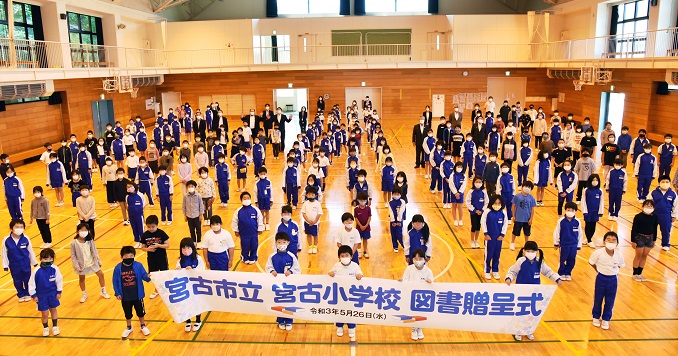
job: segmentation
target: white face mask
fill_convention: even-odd
[[[491,158],[490,156],[490,161],[493,162],[497,161],[496,160],[496,157],[492,156]]]
[[[422,124],[424,124],[424,120],[420,120],[420,122],[419,120],[420,124],[424,125]]]
[[[187,159],[185,158],[183,158],[181,159],[182,163],[186,163],[187,161]]]
[[[37,192],[38,193],[34,193],[34,195],[36,198],[40,198],[42,195],[41,193]]]
[[[14,228],[13,231],[15,235],[22,235],[24,231],[24,229],[22,228]]]
[[[531,192],[531,188],[527,187],[525,187],[521,190],[527,194],[529,194]]]
[[[591,184],[593,187],[597,187],[599,184],[599,182],[594,180],[594,181],[591,182]]]
[[[644,213],[648,214],[646,215],[650,215],[654,212],[654,208],[650,207],[646,207],[644,208],[643,209]]]
[[[415,266],[415,267],[419,268],[423,267],[426,261],[424,260],[419,260],[417,261],[413,261],[413,263]]]
[[[187,188],[187,189],[189,193],[193,193],[195,192],[195,188],[194,187],[191,187]]]
[[[398,177],[397,180],[398,182],[402,183],[404,180],[404,178],[402,177]]]
[[[534,260],[536,257],[537,253],[535,252],[524,252],[524,256],[529,260]]]
[[[83,191],[81,191],[81,195],[85,197],[87,197],[89,195],[89,191],[85,190]]]
[[[287,222],[291,220],[291,215],[282,215],[282,219]]]
[[[119,179],[123,179],[124,177],[124,175],[122,174],[118,174],[117,177]]]
[[[647,154],[650,154],[651,152],[651,150],[645,150],[643,151]]]
[[[575,216],[575,212],[569,211],[568,211],[564,213],[566,214],[565,215],[569,218],[573,218]]]
[[[548,154],[543,154],[543,158],[546,159],[548,159],[549,154],[548,156]]]
[[[615,243],[610,242],[606,242],[605,245],[606,249],[610,250],[614,250],[616,248],[617,244]]]
[[[622,166],[614,166],[615,169],[618,170],[622,168]]]
[[[351,230],[353,228],[353,224],[349,223],[345,223],[344,225],[346,229]]]
[[[201,177],[204,179],[206,179],[208,175],[207,173],[203,173],[202,175],[201,173]]]
[[[163,176],[166,175],[166,171],[159,171],[159,174]]]
[[[660,189],[665,191],[669,189],[670,187],[670,183],[667,182],[663,182],[659,184],[660,188]]]
[[[565,171],[570,171],[572,167],[568,165],[569,166],[565,166],[563,167]]]
[[[365,177],[359,177],[358,180],[360,182],[364,182],[365,181]]]
[[[456,168],[455,171],[459,173],[461,173],[463,170],[463,168]]]
[[[476,183],[474,184],[475,188],[480,189],[482,187],[482,183]]]
[[[244,200],[242,202],[243,206],[250,206],[251,204],[251,200],[249,199]]]
[[[82,231],[78,232],[78,235],[83,238],[87,237],[89,234],[89,232],[87,231]]]
[[[287,250],[288,244],[277,244],[276,246],[278,250],[282,252]]]
[[[351,258],[349,257],[342,257],[341,259],[340,257],[340,262],[344,265],[346,266],[350,264],[351,260]]]
[[[507,173],[509,172],[509,168],[503,168],[501,169],[502,173]]]
[[[560,148],[562,148],[566,145],[562,144],[558,144],[559,149]]]
[[[211,227],[212,231],[217,232],[219,232],[221,229],[221,225],[214,225],[212,226]]]

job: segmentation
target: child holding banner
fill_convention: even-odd
[[[433,283],[434,277],[431,269],[426,265],[426,255],[424,249],[418,249],[413,252],[412,257],[413,264],[408,266],[405,270],[403,277],[400,281]],[[422,329],[414,327],[413,326],[411,336],[412,340],[424,340],[424,335]]]
[[[609,323],[611,318],[617,291],[619,269],[625,267],[624,255],[617,249],[618,243],[618,237],[615,232],[611,231],[605,234],[604,239],[605,247],[597,250],[592,253],[588,263],[598,272],[595,282],[594,303],[592,310],[593,320],[593,326],[608,330],[610,327]],[[602,325],[600,319],[602,314]]]
[[[277,232],[275,238],[276,252],[270,255],[268,258],[265,269],[267,273],[271,273],[274,277],[278,275],[278,273],[288,276],[291,274],[301,274],[301,271],[299,263],[295,255],[291,251],[287,251],[290,244],[290,238],[286,232]],[[291,331],[293,319],[289,318],[277,317],[276,322],[281,330]]]
[[[329,272],[328,275],[331,277],[339,276],[344,277],[354,277],[358,280],[362,279],[363,275],[359,265],[351,261],[351,258],[353,254],[353,249],[349,246],[344,245],[339,247],[338,254],[340,261],[335,264]],[[348,323],[348,334],[350,338],[355,338],[355,332],[356,324]],[[344,323],[336,323],[337,329],[337,336],[342,337],[344,332],[343,329]]]
[[[197,254],[195,244],[192,238],[183,238],[180,242],[180,256],[177,261],[175,269],[179,270],[183,269],[188,270],[205,270],[205,265],[204,260],[201,256]],[[193,325],[192,331],[197,332],[201,326],[201,316],[199,313],[195,319],[195,323],[191,325],[191,319],[186,320],[185,332],[190,332]]]
[[[560,286],[562,281],[559,275],[543,262],[543,251],[540,249],[535,241],[527,241],[524,246],[519,252],[515,263],[509,269],[505,278],[505,283],[510,286],[514,282],[517,284],[541,284],[540,274],[542,274],[556,283]],[[522,335],[514,335],[515,341],[522,341]],[[526,337],[530,340],[534,340],[534,334],[527,334]],[[539,258],[536,257],[539,252]]]

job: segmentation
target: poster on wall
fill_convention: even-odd
[[[445,95],[441,94],[434,94],[432,97],[432,115],[435,117],[445,116]]]
[[[155,98],[153,97],[149,99],[146,99],[145,102],[145,109],[148,110],[153,110],[155,106]]]

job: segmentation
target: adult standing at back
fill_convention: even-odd
[[[462,122],[463,114],[459,109],[457,105],[455,105],[454,110],[454,112],[450,114],[448,120],[452,123],[452,127],[454,127],[458,124],[461,128],[462,126]]]
[[[241,118],[243,122],[248,122],[250,129],[251,127],[252,133],[252,137],[257,137],[259,132],[262,128],[261,121],[262,123],[262,118],[256,115],[255,109],[251,108],[248,116],[244,116]],[[228,126],[225,125],[226,130],[228,133]]]
[[[211,129],[215,131],[223,124],[224,128],[224,129],[228,134],[229,130],[229,129],[227,117],[223,116],[223,112],[222,110],[218,110],[217,114],[213,119]]]
[[[504,100],[503,103],[502,107],[500,108],[499,115],[505,126],[505,127],[508,126],[509,116],[511,113],[511,108],[509,105],[507,100]]]
[[[486,125],[482,116],[478,116],[471,130],[471,133],[473,141],[476,145],[476,147],[485,147],[485,142],[487,139],[488,134]]]
[[[270,137],[269,135],[269,131],[272,130],[273,126],[273,119],[274,113],[270,109],[270,104],[266,103],[265,105],[265,109],[266,110],[262,111],[261,119],[264,123],[264,128],[266,137]]]
[[[429,105],[428,104],[425,108],[425,110],[422,114],[424,118],[425,122],[425,126],[431,127],[432,123],[432,113]]]
[[[301,132],[301,133],[305,133],[307,129],[308,119],[308,113],[306,107],[307,106],[302,106],[300,111],[299,112],[299,124]]]
[[[412,135],[412,142],[415,147],[416,153],[416,159],[414,168],[421,168],[425,167],[426,160],[425,153],[423,147],[423,141],[426,136],[430,126],[425,125],[425,120],[424,116],[420,116],[419,124],[414,125]]]
[[[285,153],[285,123],[291,122],[291,118],[289,118],[285,115],[282,112],[282,108],[278,106],[276,110],[276,114],[273,118],[273,126],[277,125],[278,126],[281,133],[281,151]]]
[[[317,109],[323,111],[324,113],[325,109],[325,103],[323,97],[324,96],[319,96],[317,103]]]

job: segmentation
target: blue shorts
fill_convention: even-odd
[[[249,142],[244,142],[243,141],[242,146],[248,149],[251,149],[251,143]]]
[[[314,236],[318,236],[318,225],[309,225],[308,223],[304,222],[304,231],[306,234]]]
[[[457,199],[454,193],[451,193],[451,203],[455,203],[456,204],[460,203],[464,203],[464,193],[459,193],[461,198]]]
[[[257,203],[258,209],[264,211],[270,211],[271,209],[271,203],[270,199],[265,199],[267,200],[259,200]]]
[[[360,231],[359,234],[361,239],[364,239],[369,240],[371,237],[371,231]]]
[[[237,170],[237,179],[243,179],[247,178],[247,167],[238,167]]]
[[[52,182],[51,187],[54,188],[62,188],[64,186],[63,182],[58,182],[56,183]]]
[[[114,152],[114,157],[115,161],[124,161],[125,157],[125,155],[121,152]]]
[[[56,297],[56,295],[37,295],[38,300],[37,305],[38,312],[39,311],[46,311],[50,309],[51,308],[55,308],[59,306],[60,306],[60,302]]]

